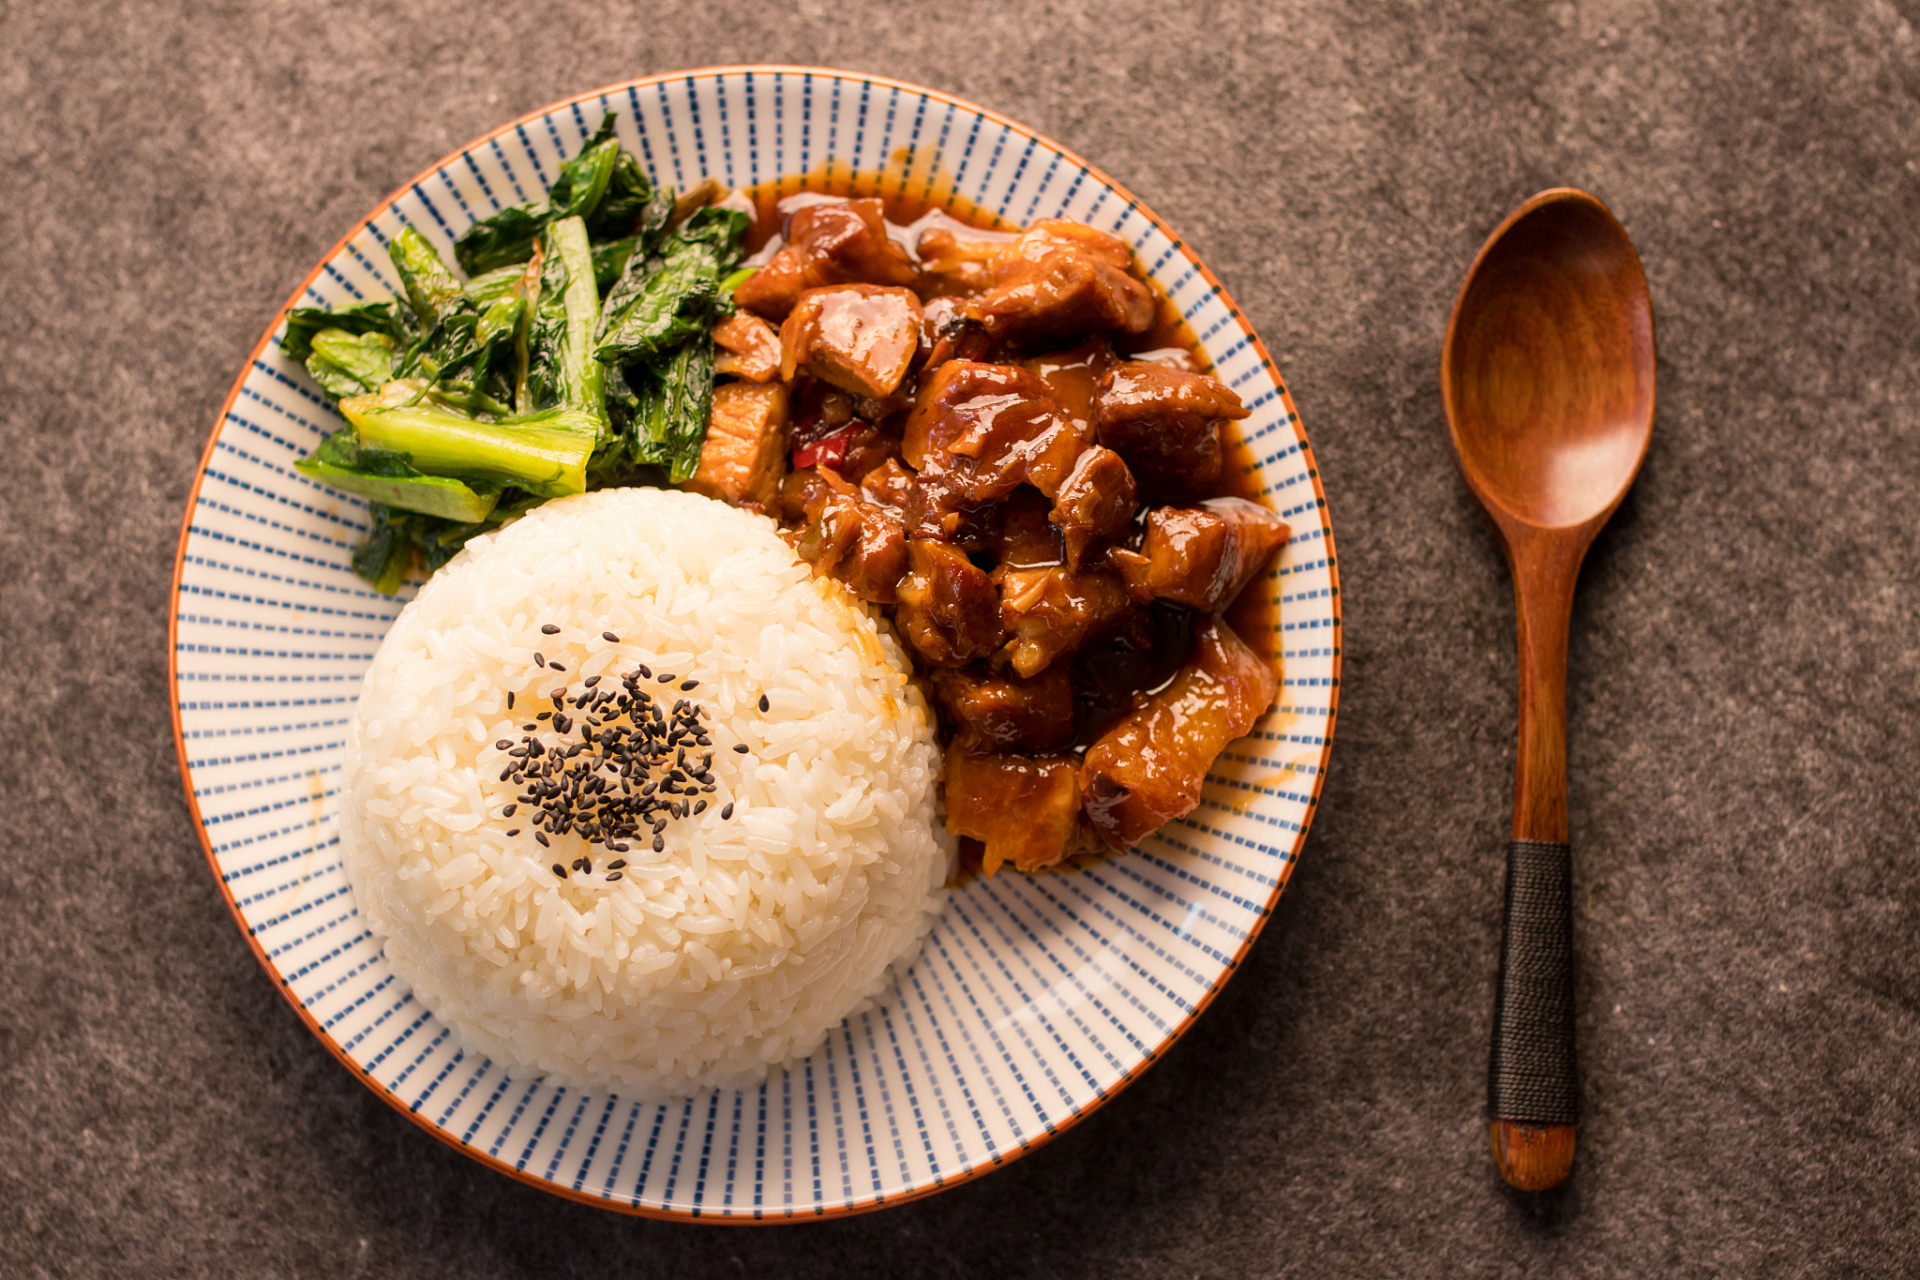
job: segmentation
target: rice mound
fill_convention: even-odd
[[[897,642],[873,614],[835,584],[815,579],[764,518],[688,493],[635,487],[550,501],[500,531],[474,539],[403,608],[372,662],[346,741],[341,845],[358,910],[396,973],[466,1044],[521,1077],[546,1076],[571,1088],[660,1098],[757,1083],[773,1065],[805,1056],[888,985],[890,967],[910,961],[942,907],[952,845],[933,819],[939,759],[929,714]],[[660,854],[644,835],[621,854],[566,833],[537,844],[524,802],[513,821],[498,817],[524,785],[500,780],[507,753],[554,692],[599,674],[614,678],[642,664],[678,679],[656,695],[662,710],[686,696],[709,709],[715,789],[704,813],[668,822]],[[588,855],[591,873],[554,874]],[[612,883],[605,863],[619,856],[629,864]]]

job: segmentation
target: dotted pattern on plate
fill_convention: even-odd
[[[620,137],[657,179],[684,189],[711,175],[734,188],[820,168],[879,170],[903,147],[936,158],[958,193],[1021,224],[1046,215],[1076,218],[1121,235],[1187,318],[1221,377],[1253,411],[1241,427],[1256,454],[1263,491],[1294,528],[1281,564],[1253,589],[1279,594],[1285,679],[1277,706],[1215,766],[1200,807],[1128,855],[1070,875],[982,880],[957,893],[921,958],[883,1004],[842,1026],[816,1055],[758,1088],[660,1105],[518,1081],[467,1054],[392,974],[358,918],[337,854],[340,753],[362,673],[399,606],[352,576],[347,553],[365,530],[365,504],[307,480],[290,465],[339,424],[333,410],[272,341],[257,353],[216,428],[181,543],[173,654],[183,766],[215,871],[263,962],[322,1039],[398,1109],[490,1164],[561,1193],[631,1211],[680,1217],[769,1217],[847,1213],[923,1194],[1018,1155],[1101,1103],[1164,1050],[1227,977],[1276,901],[1306,833],[1327,752],[1338,685],[1338,604],[1330,528],[1307,440],[1285,391],[1243,319],[1191,255],[1121,190],[1053,144],[970,106],[912,86],[816,71],[736,69],[664,77],[592,93],[502,129],[426,173],[375,212],[316,272],[297,302],[329,306],[395,293],[385,245],[406,225],[416,226],[449,257],[456,231],[506,204],[536,198],[609,108],[620,114]]]

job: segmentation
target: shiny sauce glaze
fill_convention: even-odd
[[[748,262],[763,269],[735,295],[764,344],[777,337],[785,360],[758,390],[715,388],[728,402],[783,402],[781,497],[767,503],[768,483],[702,491],[767,507],[806,558],[891,614],[940,714],[950,828],[962,839],[962,877],[1008,864],[1027,872],[1119,851],[1197,803],[1205,768],[1271,704],[1281,658],[1275,594],[1260,579],[1288,532],[1261,500],[1256,459],[1238,431],[1239,399],[1215,384],[1192,331],[1119,243],[1086,228],[1040,223],[1024,237],[989,211],[905,176],[823,172],[737,193],[730,202],[752,210]],[[885,326],[905,306],[921,312],[921,339],[908,373]],[[1124,439],[1138,477],[1094,440]],[[1217,471],[1183,432],[1216,441]],[[1019,252],[1036,261],[1029,269],[1007,266]],[[1127,487],[1121,503],[1102,466]],[[1202,606],[1245,584],[1218,608]]]

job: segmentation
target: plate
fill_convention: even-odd
[[[221,412],[201,462],[178,545],[170,623],[174,724],[185,786],[214,874],[250,946],[309,1029],[369,1087],[426,1130],[491,1167],[563,1196],[649,1216],[723,1221],[844,1215],[916,1198],[997,1167],[1046,1141],[1113,1097],[1172,1044],[1232,974],[1277,901],[1306,837],[1329,754],[1339,685],[1339,599],[1332,535],[1316,466],[1298,416],[1269,356],[1225,290],[1178,236],[1124,189],[1064,148],[996,114],[919,86],[820,69],[742,66],[650,77],[585,94],[503,126],[418,175],[350,230],[287,303],[328,307],[394,293],[385,244],[414,225],[450,258],[453,235],[504,205],[536,198],[609,109],[619,114],[619,136],[659,180],[684,190],[711,176],[733,189],[790,175],[908,170],[1011,221],[1069,216],[1121,235],[1189,322],[1217,373],[1253,411],[1242,424],[1264,493],[1294,529],[1281,562],[1252,588],[1277,594],[1284,683],[1275,707],[1215,764],[1200,807],[1127,854],[1069,874],[977,880],[956,893],[920,958],[876,1007],[847,1021],[814,1056],[751,1090],[707,1093],[667,1104],[566,1091],[470,1056],[392,973],[359,919],[338,855],[342,742],[363,672],[399,606],[352,575],[347,555],[366,525],[361,503],[303,478],[291,465],[340,423],[327,401],[278,347],[279,318],[254,350]]]

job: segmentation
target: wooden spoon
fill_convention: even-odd
[[[1654,408],[1655,348],[1649,293],[1639,259],[1624,230],[1598,198],[1564,187],[1536,194],[1500,223],[1474,260],[1451,316],[1443,350],[1441,383],[1454,451],[1462,473],[1499,531],[1514,581],[1520,670],[1518,752],[1489,1087],[1492,1151],[1501,1175],[1516,1188],[1541,1191],[1561,1183],[1572,1167],[1578,1094],[1573,1041],[1570,853],[1566,793],[1565,690],[1567,646],[1574,586],[1587,548],[1625,495],[1646,455]]]

